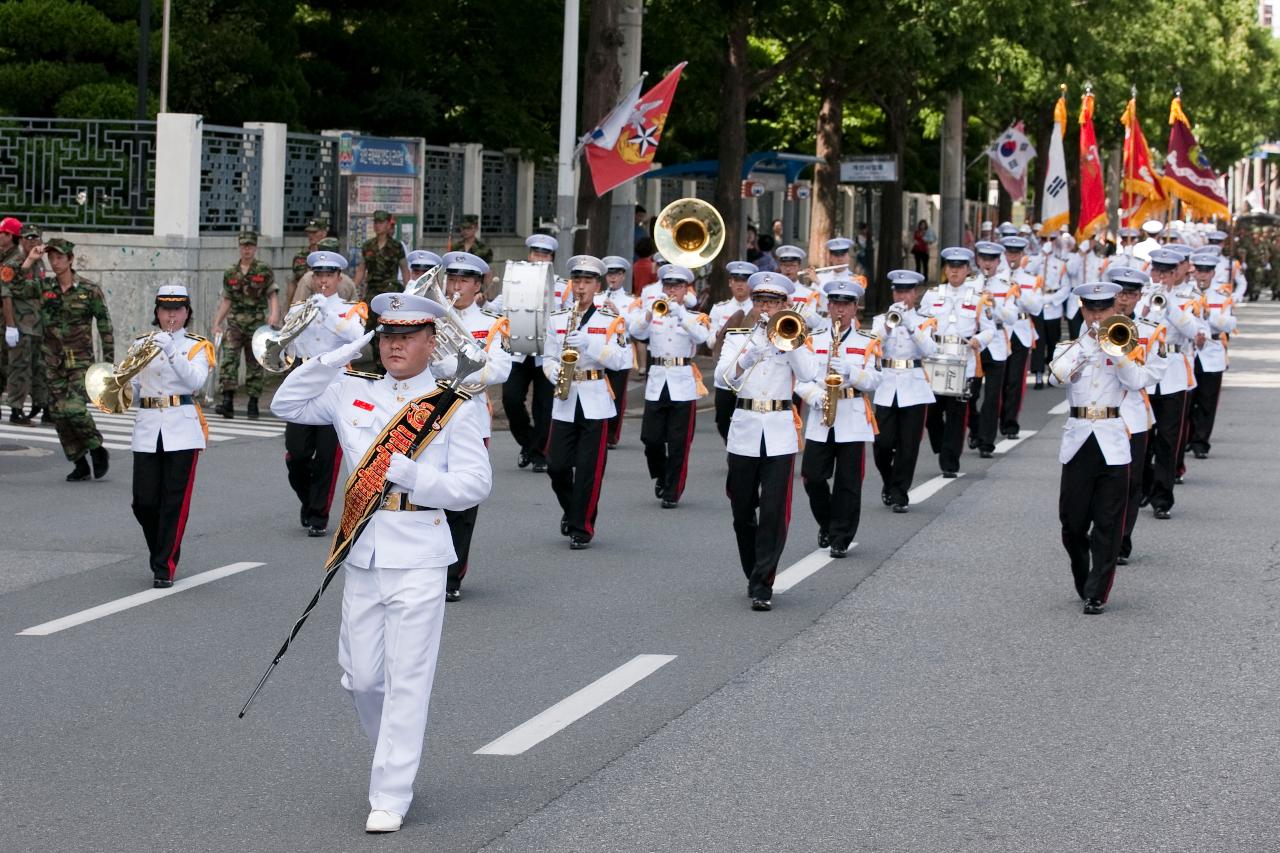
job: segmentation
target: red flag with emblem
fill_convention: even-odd
[[[1121,203],[1121,226],[1136,226],[1153,218],[1167,207],[1167,197],[1161,185],[1160,178],[1153,165],[1150,150],[1139,122],[1136,110],[1136,98],[1131,98],[1120,120],[1125,129],[1124,138]]]
[[[647,172],[655,156],[681,73],[687,63],[681,62],[657,84],[639,98],[612,145],[606,147],[593,140],[587,142],[584,148],[593,183],[597,196],[601,196],[618,186]]]
[[[1109,221],[1106,209],[1106,196],[1093,120],[1094,96],[1087,91],[1083,97],[1079,120],[1080,130],[1079,141],[1080,163],[1080,209],[1076,237],[1078,241],[1090,238],[1099,230],[1105,228]]]
[[[1225,219],[1229,218],[1229,210],[1223,193],[1221,180],[1201,150],[1191,129],[1189,121],[1181,106],[1180,97],[1175,97],[1171,103],[1169,121],[1171,126],[1164,172],[1162,179],[1163,188],[1171,196],[1179,198],[1197,217],[1206,219],[1215,215]]]

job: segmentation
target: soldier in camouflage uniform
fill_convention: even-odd
[[[7,275],[16,276],[16,266],[20,265],[23,257],[19,244],[22,225],[18,219],[6,216],[0,223],[0,287],[3,287],[3,270],[6,266],[12,271]],[[7,381],[10,348],[16,346],[20,338],[15,318],[6,313],[2,318],[4,322],[4,341],[0,348],[0,388],[3,388]]]
[[[320,249],[320,242],[327,238],[329,225],[328,220],[321,218],[314,218],[308,221],[304,229],[307,234],[309,243],[307,247],[298,251],[292,259],[291,268],[291,277],[286,290],[286,304],[291,305],[299,299],[296,295],[296,289],[301,278],[308,273],[307,259],[310,254]]]
[[[479,257],[489,265],[493,265],[493,250],[476,236],[479,225],[479,216],[475,214],[467,214],[462,217],[460,228],[460,235],[457,241],[451,245],[451,250],[464,251]]]
[[[109,456],[87,407],[85,371],[93,361],[92,328],[96,322],[105,360],[114,360],[113,332],[104,294],[98,285],[82,277],[73,268],[75,246],[65,239],[50,239],[46,245],[45,253],[53,273],[42,299],[43,348],[53,422],[67,458],[76,464],[66,479],[72,482],[90,479],[90,469],[86,455],[93,460],[92,476],[98,480],[108,472]]]
[[[214,411],[226,418],[234,418],[234,401],[240,357],[244,354],[246,369],[245,390],[249,396],[247,412],[249,419],[259,418],[258,398],[261,394],[265,383],[265,372],[253,355],[251,347],[252,335],[257,328],[265,323],[275,327],[279,323],[278,291],[271,268],[256,258],[258,238],[256,232],[246,231],[239,234],[240,262],[224,272],[222,297],[212,322],[215,337],[226,322],[218,369],[223,391],[223,401]]]
[[[376,210],[373,215],[373,225],[375,236],[362,244],[354,281],[357,291],[356,299],[371,305],[373,297],[381,293],[401,291],[403,287],[397,279],[397,272],[404,281],[411,280],[403,244],[394,236],[395,220],[392,214],[384,210]],[[382,373],[376,336],[372,348],[372,358],[375,372]],[[378,323],[378,316],[370,309],[366,322],[366,331],[373,331]]]
[[[45,275],[40,229],[32,224],[22,227],[19,257],[22,261],[15,271],[8,263],[0,271],[0,296],[3,300],[6,325],[11,321],[19,331],[18,345],[9,352],[10,361],[6,387],[11,423],[26,425],[39,413],[43,412],[41,423],[52,423],[52,417],[49,411],[42,346],[41,306]],[[32,399],[32,412],[24,415],[23,409],[28,393]],[[4,273],[6,267],[12,273]]]

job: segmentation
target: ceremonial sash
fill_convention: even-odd
[[[392,454],[399,453],[415,460],[436,437],[461,404],[470,399],[470,395],[458,390],[440,387],[410,402],[395,414],[358,463],[345,485],[343,511],[325,566],[326,573],[341,564],[384,499],[388,487],[386,473]]]

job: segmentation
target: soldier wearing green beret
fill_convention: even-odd
[[[291,268],[292,273],[286,289],[286,304],[291,305],[297,300],[296,291],[299,282],[308,271],[307,258],[311,253],[320,249],[320,242],[327,238],[329,226],[328,220],[323,218],[312,218],[307,223],[304,229],[308,238],[308,246],[298,251],[292,259]]]
[[[113,330],[103,291],[98,285],[82,277],[74,268],[74,245],[67,240],[55,238],[48,241],[44,252],[53,273],[52,280],[42,294],[43,349],[53,423],[67,459],[75,463],[75,468],[66,478],[70,482],[88,480],[91,474],[88,459],[92,459],[92,476],[98,480],[108,472],[109,454],[87,408],[85,372],[93,361],[92,328],[96,325],[102,344],[104,360],[114,361]]]
[[[275,326],[279,323],[278,290],[270,267],[256,258],[258,238],[256,232],[246,231],[238,235],[240,261],[224,272],[222,296],[213,321],[214,337],[225,329],[218,368],[223,391],[223,401],[214,411],[226,418],[234,418],[234,401],[240,357],[244,353],[246,369],[245,390],[249,396],[247,414],[251,420],[259,417],[258,399],[265,385],[265,372],[253,355],[251,345],[253,332],[264,323]]]

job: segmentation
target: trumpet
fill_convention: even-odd
[[[568,399],[579,355],[578,350],[563,345],[562,339],[562,350],[560,356],[560,371],[557,379],[554,393],[556,398],[562,400]],[[564,336],[566,340],[568,334],[578,327],[580,319],[579,306],[575,301]]]
[[[886,334],[892,333],[897,327],[903,323],[904,319],[903,313],[896,309],[892,308],[885,314],[884,327]]]
[[[282,373],[290,369],[297,359],[286,350],[320,314],[320,307],[308,301],[304,303],[302,309],[287,319],[279,330],[265,324],[256,329],[251,340],[251,350],[256,361],[269,373]]]
[[[1156,292],[1151,295],[1149,299],[1149,305],[1151,309],[1159,311],[1163,310],[1167,307],[1168,299],[1166,295],[1162,292]]]
[[[97,362],[87,368],[85,376],[86,393],[90,401],[104,413],[117,414],[124,412],[132,406],[133,396],[131,381],[152,360],[161,353],[154,341],[157,331],[153,331],[130,347],[118,367],[108,362]]]
[[[795,350],[804,344],[806,339],[806,326],[803,316],[794,310],[785,309],[775,313],[768,319],[766,327],[766,335],[770,343],[782,352],[789,352]]]
[[[1136,323],[1125,315],[1115,314],[1104,319],[1093,331],[1097,338],[1102,351],[1113,358],[1124,358],[1138,346],[1139,334]]]
[[[822,424],[829,428],[835,425],[840,389],[843,384],[843,376],[832,370],[832,365],[837,349],[841,344],[841,324],[837,321],[832,324],[831,335],[831,343],[828,354],[827,370],[824,379],[825,393],[822,412]]]
[[[666,298],[660,297],[654,301],[651,307],[652,314],[656,319],[667,315],[670,311],[670,303]]]

